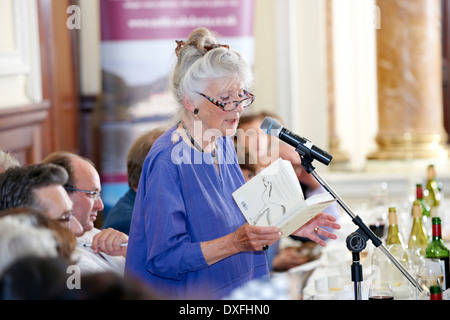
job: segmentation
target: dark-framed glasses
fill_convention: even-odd
[[[248,107],[252,104],[255,99],[255,96],[251,93],[245,90],[243,90],[243,95],[244,99],[238,101],[224,102],[219,101],[202,93],[197,93],[199,94],[218,107],[225,111],[232,111],[236,109],[241,104],[243,108],[247,108]]]
[[[93,201],[98,201],[101,197],[101,192],[99,191],[92,191],[75,188],[69,187],[65,187],[65,189],[73,191],[83,192],[84,193],[89,197],[93,199],[95,200]]]

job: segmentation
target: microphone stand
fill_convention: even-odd
[[[381,239],[377,236],[368,228],[360,217],[354,214],[350,208],[334,190],[329,185],[315,170],[315,168],[312,164],[313,159],[309,155],[304,153],[300,147],[297,147],[296,150],[299,154],[301,159],[302,167],[306,170],[308,174],[312,174],[317,181],[337,200],[337,202],[352,219],[353,223],[360,228],[355,232],[372,241],[372,243],[384,253],[387,257],[410,282],[421,292],[424,290],[420,284],[414,278],[383,244]],[[359,281],[362,281],[362,274],[351,278],[355,281],[355,300],[361,300]],[[354,259],[354,264],[358,263],[359,260],[358,255],[360,254],[352,250]],[[352,274],[354,270],[352,266]],[[356,270],[360,269],[358,266]]]

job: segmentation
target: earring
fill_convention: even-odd
[[[196,108],[195,110],[194,108],[194,117],[197,117],[199,111],[200,110]]]

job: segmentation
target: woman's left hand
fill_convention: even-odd
[[[326,244],[319,236],[325,237],[331,239],[337,239],[336,235],[319,227],[328,227],[336,230],[340,229],[340,225],[336,223],[336,219],[334,216],[323,213],[320,213],[310,220],[292,234],[292,235],[297,236],[309,238],[311,240],[322,246],[326,246]]]

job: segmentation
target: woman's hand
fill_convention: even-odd
[[[275,242],[280,239],[281,235],[280,231],[278,227],[264,227],[249,225],[247,222],[233,233],[233,241],[235,246],[238,251],[257,251],[262,250],[265,245],[269,246]]]
[[[267,245],[269,246],[278,240],[281,235],[278,227],[262,227],[252,226],[246,223],[233,232],[221,238],[201,243],[201,248],[206,262],[210,265],[228,257],[243,251],[258,251],[263,250],[263,247]]]
[[[312,219],[306,223],[292,234],[292,235],[309,238],[311,240],[322,246],[326,246],[326,242],[319,238],[319,236],[325,237],[331,239],[336,239],[337,237],[336,235],[325,230],[319,227],[329,227],[336,230],[340,229],[340,225],[336,223],[336,219],[334,216],[323,213],[320,213]]]

